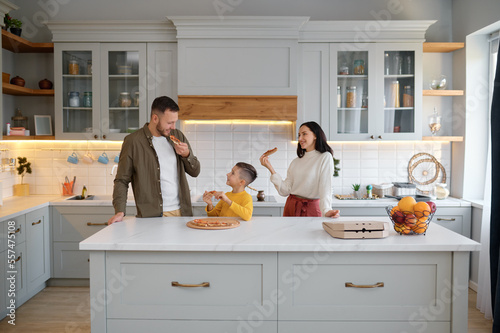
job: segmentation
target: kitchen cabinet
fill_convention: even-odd
[[[51,225],[52,235],[52,278],[89,278],[89,251],[79,251],[78,246],[79,242],[99,231],[107,226],[107,222],[110,217],[114,215],[114,208],[111,206],[57,206],[51,207],[52,211]],[[136,215],[136,207],[127,207],[127,215]]]
[[[49,208],[45,207],[26,214],[26,243],[27,265],[27,272],[26,281],[28,290],[32,291],[45,283],[50,277],[50,231]]]
[[[136,130],[146,122],[147,116],[146,96],[148,91],[147,72],[146,43],[55,43],[55,84],[56,90],[55,131],[57,139],[95,139],[122,140],[127,134]]]
[[[422,75],[421,71],[422,51],[422,43],[302,43],[300,76],[301,84],[299,91],[301,109],[298,116],[298,125],[305,121],[313,120],[321,124],[329,140],[352,141],[395,140],[414,140],[421,139],[421,115]]]

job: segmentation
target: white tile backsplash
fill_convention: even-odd
[[[184,132],[201,164],[201,174],[196,178],[188,177],[192,195],[201,194],[206,190],[231,190],[226,184],[226,175],[237,162],[251,163],[257,169],[258,177],[252,186],[269,194],[278,195],[270,179],[270,172],[260,165],[259,158],[265,150],[278,146],[278,152],[269,158],[275,169],[284,179],[289,164],[296,156],[297,145],[292,125],[232,124],[184,124]],[[26,156],[32,164],[34,174],[25,176],[25,182],[30,184],[30,194],[61,194],[61,185],[66,175],[72,180],[73,176],[77,176],[74,193],[79,194],[84,183],[92,194],[112,194],[114,175],[110,175],[114,157],[118,154],[121,142],[70,142],[66,141],[42,142],[13,142],[5,141],[0,143],[0,148],[7,148],[2,157]],[[340,194],[352,193],[352,183],[361,183],[363,189],[368,184],[408,180],[408,161],[415,153],[424,152],[434,155],[443,165],[449,178],[451,161],[451,144],[439,142],[381,142],[330,142],[335,157],[340,159],[340,176],[333,179],[333,193]],[[12,186],[20,181],[15,171],[0,171],[0,178],[4,197],[12,196]],[[83,164],[80,159],[90,150],[95,160],[105,150],[110,160],[108,164],[97,163]],[[81,162],[76,165],[68,163],[66,159],[75,150]]]

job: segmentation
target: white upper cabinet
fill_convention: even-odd
[[[222,20],[218,17],[175,17],[170,17],[177,29],[179,60],[179,95],[297,95],[298,36],[301,25],[309,19],[305,17],[226,17]]]
[[[313,120],[321,125],[329,140],[348,141],[405,140],[421,140],[422,133],[422,44],[425,31],[432,21],[398,21],[387,23],[376,36],[355,43],[367,22],[356,22],[309,22],[301,32],[299,78],[299,105],[297,126],[304,122]]]

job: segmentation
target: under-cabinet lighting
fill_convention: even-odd
[[[240,124],[261,125],[290,125],[294,123],[291,121],[281,121],[259,120],[185,120],[184,123],[187,124],[216,124],[214,125],[221,124]]]

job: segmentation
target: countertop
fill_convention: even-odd
[[[223,230],[207,230],[193,229],[186,226],[186,222],[192,220],[192,217],[145,218],[126,217],[123,222],[115,223],[103,229],[80,243],[80,250],[143,251],[233,251],[248,252],[287,251],[312,252],[333,251],[342,252],[375,251],[420,251],[476,251],[480,249],[480,244],[431,222],[426,235],[398,235],[392,228],[388,238],[378,239],[347,240],[333,238],[322,229],[322,221],[381,221],[388,222],[388,218],[378,217],[341,217],[335,220],[316,217],[254,217],[249,221],[241,221],[240,227]]]
[[[71,206],[75,205],[82,206],[112,206],[112,202],[111,195],[97,195],[98,200],[67,200],[68,197],[57,195],[31,195],[26,197],[16,196],[8,197],[3,200],[3,204],[0,208],[0,219],[5,220],[17,215],[27,213],[33,210],[47,206]],[[374,200],[341,200],[334,198],[332,202],[333,209],[340,209],[343,207],[385,207],[389,205],[396,205],[397,199],[386,198]],[[450,197],[443,200],[433,200],[438,207],[471,207],[471,202],[464,200]],[[275,196],[276,202],[271,202],[267,201],[261,202],[254,202],[254,207],[284,207],[286,197]],[[192,197],[192,205],[196,207],[203,207],[207,204],[197,201],[199,196]],[[129,198],[127,202],[127,206],[135,206],[134,198]]]

